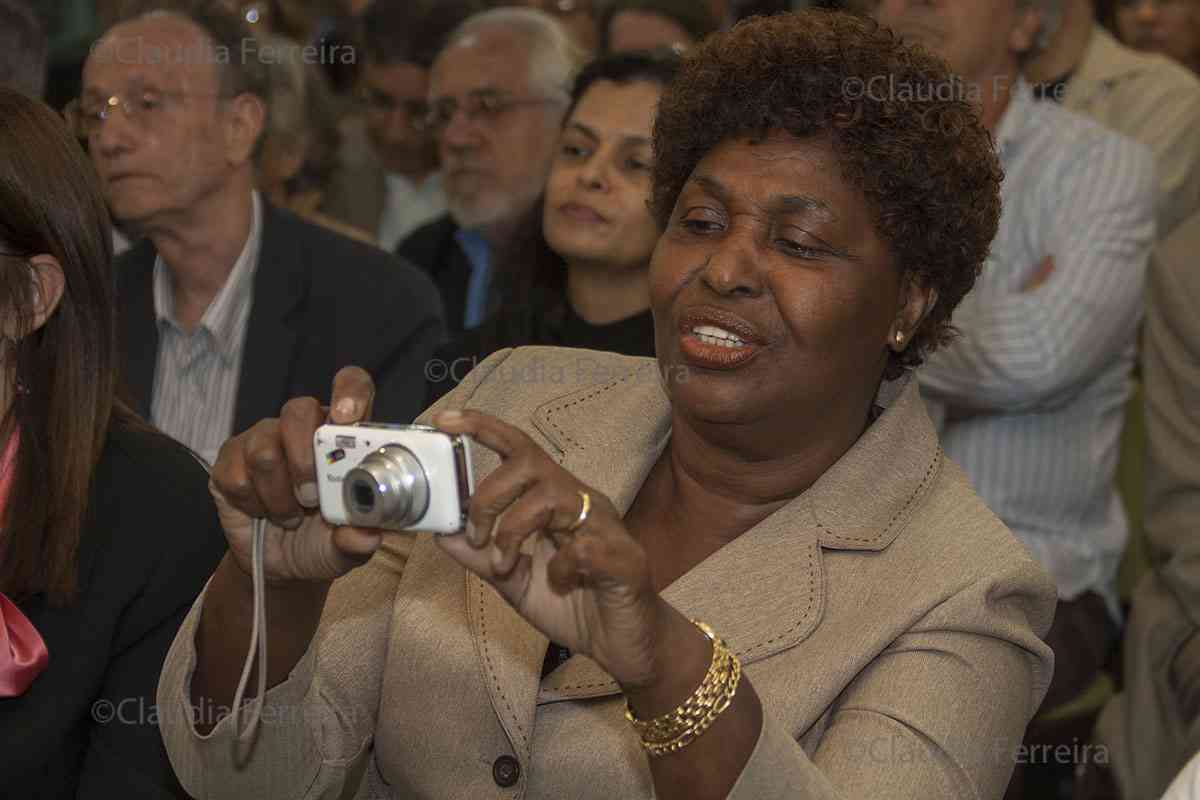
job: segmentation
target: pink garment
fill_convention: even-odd
[[[0,592],[0,698],[13,697],[23,694],[36,677],[46,668],[49,656],[46,646],[39,633],[22,611]],[[6,504],[12,481],[11,469],[19,442],[19,435],[15,430],[8,442],[0,461],[0,512]]]

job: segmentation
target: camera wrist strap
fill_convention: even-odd
[[[267,521],[263,518],[257,518],[253,520],[252,537],[252,566],[253,612],[252,628],[249,649],[233,701],[232,715],[235,738],[240,741],[250,740],[258,726],[265,697],[267,674],[267,632],[265,612],[264,543]],[[254,661],[256,650],[258,657],[258,681],[257,702],[248,713],[245,730],[241,729],[241,714],[245,693]]]

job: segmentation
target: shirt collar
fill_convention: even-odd
[[[227,361],[233,358],[240,343],[240,330],[245,311],[251,301],[252,278],[257,268],[261,246],[262,220],[263,213],[261,196],[256,190],[252,196],[252,219],[248,237],[230,275],[201,318],[198,328],[207,332],[214,342],[218,353]],[[175,316],[173,282],[170,271],[159,255],[155,263],[153,276],[155,313],[160,326],[165,323],[178,328]]]
[[[385,182],[390,189],[399,193],[412,192],[422,196],[431,194],[440,190],[441,182],[441,171],[434,171],[421,180],[416,181],[406,176],[396,173],[386,173]]]
[[[1076,80],[1084,84],[1107,84],[1126,76],[1139,73],[1145,70],[1152,57],[1145,55],[1123,45],[1097,23],[1093,28],[1087,46],[1077,70]]]
[[[1035,100],[1029,84],[1021,77],[1014,84],[1010,92],[1009,101],[997,128],[995,138],[997,152],[1002,159],[1010,153],[1011,148],[1018,147],[1021,141],[1032,126]]]

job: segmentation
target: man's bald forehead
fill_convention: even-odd
[[[207,74],[219,83],[221,79],[221,65],[228,60],[228,56],[223,56],[217,43],[203,26],[183,15],[168,10],[156,10],[123,21],[110,28],[93,46],[84,67],[85,79],[90,68],[101,63],[165,72],[175,72],[181,76]],[[183,73],[182,68],[192,68]]]
[[[117,38],[141,35],[151,35],[184,39],[192,38],[195,42],[211,46],[215,44],[208,32],[200,25],[183,15],[171,10],[153,10],[122,21],[112,26],[97,43],[96,48],[100,47],[107,41]]]

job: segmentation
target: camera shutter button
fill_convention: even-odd
[[[495,783],[500,787],[507,788],[514,786],[520,779],[520,765],[516,758],[510,755],[502,755],[495,760],[492,772]]]

